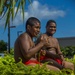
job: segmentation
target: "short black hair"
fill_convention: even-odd
[[[33,26],[34,25],[38,22],[39,24],[40,22],[40,20],[35,17],[31,17],[27,19],[29,20],[26,21],[26,28],[27,30],[27,25]]]
[[[47,21],[46,28],[51,22],[52,24],[52,22],[56,24],[56,21],[52,20],[48,20],[50,21]]]

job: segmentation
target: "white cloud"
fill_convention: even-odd
[[[32,5],[29,5],[27,11],[25,13],[25,20],[32,16],[36,17],[40,19],[48,19],[53,18],[64,17],[65,15],[65,11],[52,8],[50,8],[46,5],[43,5],[38,2],[39,1],[34,0],[32,3]],[[13,22],[14,25],[19,25],[23,24],[22,17],[20,10],[19,11],[16,17]],[[4,25],[5,19],[1,19],[3,20],[0,20],[0,26],[3,25]],[[12,23],[11,24],[12,26]]]
[[[25,15],[26,17],[27,18],[31,16],[34,16],[38,18],[43,19],[53,18],[64,17],[65,13],[63,10],[53,9],[55,8],[50,8],[46,5],[43,5],[39,3],[39,2],[35,0],[34,2],[33,0],[32,6],[29,6],[27,11]]]

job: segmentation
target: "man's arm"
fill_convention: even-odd
[[[41,49],[44,45],[45,44],[48,42],[45,40],[40,41],[36,46],[32,47],[31,47],[29,39],[27,35],[26,36],[22,36],[20,39],[19,45],[20,44],[21,51],[24,57],[28,59],[29,58],[30,58],[36,53],[40,50],[41,50]]]
[[[57,41],[57,53],[61,58],[62,61],[64,61],[64,58],[62,52],[61,52],[58,40]]]
[[[54,54],[46,50],[46,55],[44,56],[54,59],[58,58],[59,60],[60,58],[61,57],[57,54]]]

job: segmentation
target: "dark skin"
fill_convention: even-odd
[[[49,59],[41,61],[41,62],[45,63],[43,62],[52,61],[54,64],[53,65],[61,69],[64,68],[68,68],[74,70],[74,64],[69,62],[65,61],[62,53],[60,49],[60,47],[57,39],[53,37],[53,35],[56,31],[56,24],[53,22],[51,22],[46,28],[46,33],[42,35],[43,37],[48,38],[49,45],[46,46],[41,49],[44,49],[40,51],[43,52],[40,54],[47,56],[45,57],[53,58],[51,59]],[[58,64],[56,61],[52,60],[53,59],[54,59],[57,58],[61,60],[62,61],[62,65]]]
[[[43,46],[48,45],[48,40],[47,39],[43,40],[43,37],[41,37],[41,41],[35,46],[35,45],[32,39],[33,37],[37,36],[40,31],[40,24],[37,22],[35,25],[31,26],[28,25],[27,27],[27,31],[19,36],[16,41],[14,47],[14,57],[16,62],[19,62],[21,60],[18,58],[21,58],[23,63],[28,61],[29,60],[36,60],[35,55],[39,50],[40,52],[40,50]],[[47,69],[48,68],[55,71],[59,71],[59,69],[53,66],[47,65]],[[34,66],[37,64],[34,63],[32,63],[28,65]]]
[[[31,27],[29,25],[27,31],[18,37],[18,39],[16,41],[14,50],[15,50],[15,53],[18,53],[15,55],[15,58],[17,63],[20,60],[16,58],[19,56],[21,57],[23,62],[27,61],[27,60],[31,59],[31,57],[35,55],[36,52],[38,52],[44,44],[43,43],[44,43],[44,41],[41,41],[36,47],[35,46],[34,42],[32,41],[32,39],[34,36],[37,36],[38,33],[39,33],[40,30],[40,25],[37,23],[37,25]],[[17,50],[19,50],[17,51]],[[21,53],[20,52],[21,51]],[[46,41],[45,41],[46,42]],[[21,54],[22,53],[22,54]]]

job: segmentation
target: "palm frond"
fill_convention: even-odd
[[[22,10],[22,17],[23,17],[23,21],[24,21],[24,10],[25,10],[26,0],[0,0],[0,17],[3,14],[3,15],[1,19],[6,15],[5,30],[9,22],[11,17],[12,18],[12,22],[16,16],[20,8]],[[15,13],[15,7],[17,7],[16,13]],[[31,4],[31,0],[28,0],[28,1]],[[6,10],[5,10],[6,9]],[[3,13],[4,13],[4,14]]]

